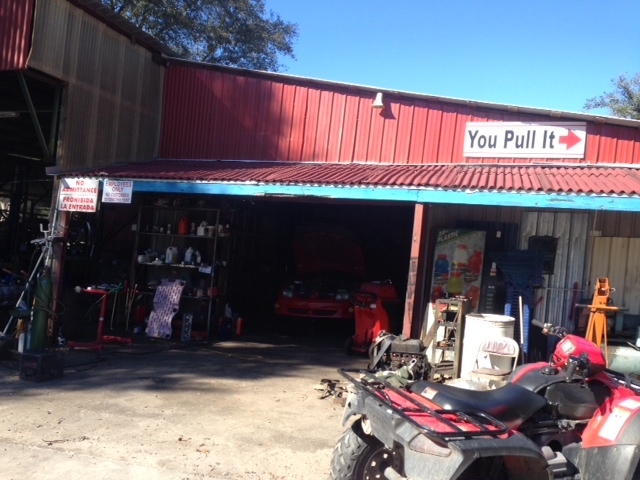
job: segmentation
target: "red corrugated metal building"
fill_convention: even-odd
[[[546,233],[565,239],[558,251],[559,262],[570,274],[549,276],[536,312],[567,317],[572,308],[570,286],[594,275],[578,250],[587,251],[590,223],[579,220],[583,212],[631,212],[639,210],[640,176],[637,169],[640,158],[640,122],[627,120],[397,92],[333,82],[170,60],[166,75],[159,158],[144,164],[114,166],[90,173],[108,177],[141,179],[140,191],[187,191],[195,193],[219,193],[257,198],[329,199],[333,201],[386,202],[415,205],[410,260],[405,317],[404,334],[416,334],[416,325],[424,310],[424,291],[428,287],[429,251],[434,247],[429,233],[436,227],[483,218],[487,226],[520,217],[516,223],[532,221],[527,209],[555,211],[543,222],[520,234],[513,247],[526,248],[527,237]],[[561,154],[503,152],[493,156],[491,148],[479,154],[465,151],[473,134],[478,141],[486,124],[499,126],[484,136],[501,135],[505,129],[513,130],[513,145],[520,131],[522,151],[528,142],[542,144],[546,128],[560,128],[554,146],[566,147]],[[581,224],[570,233],[558,231],[564,210],[571,211],[568,224]],[[511,207],[510,214],[487,214],[491,206]],[[481,207],[480,211],[458,211],[463,205]],[[568,243],[567,234],[583,239]],[[588,296],[588,286],[579,293]]]
[[[639,186],[636,169],[640,159],[640,130],[637,121],[420,95],[324,81],[170,60],[167,69],[158,160],[144,165],[114,167],[105,173],[176,182],[192,181],[225,182],[228,188],[247,186],[248,181],[260,186],[260,195],[273,186],[273,194],[291,194],[297,185],[313,185],[330,189],[319,196],[332,195],[339,186],[346,198],[385,199],[392,186],[395,199],[441,203],[495,204],[490,194],[500,192],[502,201],[525,206],[555,205],[564,208],[636,211]],[[489,123],[512,128],[576,125],[584,132],[573,147],[581,152],[548,156],[539,152],[510,156],[508,152],[493,157],[491,148],[480,155],[463,151],[471,136],[467,126]],[[345,192],[345,185],[372,188],[366,195]],[[377,94],[382,94],[382,105],[376,108],[372,105]],[[566,140],[559,134],[555,146],[562,146]],[[471,189],[476,192],[476,196],[458,195]],[[519,195],[528,192],[543,194],[532,197]],[[504,193],[513,193],[519,196],[508,199]],[[183,166],[171,170],[168,165]],[[543,141],[539,132],[537,144]],[[276,191],[287,186],[288,191]]]
[[[553,163],[606,164],[640,164],[640,132],[637,122],[599,118],[594,116],[444,98],[398,92],[383,92],[382,108],[371,107],[378,89],[269,74],[170,62],[167,70],[160,152],[160,158],[192,159],[270,160],[296,162],[398,164],[404,165],[458,163],[490,164],[499,163],[540,163],[548,159],[531,156],[518,158],[462,157],[465,126],[468,122],[525,122],[530,123],[583,121],[587,123],[586,151],[581,159],[556,157]]]
[[[33,15],[35,3],[30,1],[13,2],[4,3],[0,12],[0,71],[11,70],[25,69],[30,46],[31,24],[33,20]]]
[[[366,214],[384,231],[383,207],[398,207],[409,220],[409,233],[401,238],[407,254],[403,272],[407,276],[404,333],[417,334],[424,310],[433,243],[430,232],[435,228],[478,224],[502,238],[501,224],[519,226],[510,247],[525,248],[528,237],[551,236],[559,240],[557,275],[548,276],[549,288],[568,292],[574,284],[587,285],[594,272],[589,272],[590,231],[605,236],[640,237],[637,216],[640,211],[640,121],[448,98],[190,62],[181,60],[93,0],[55,0],[57,9],[35,3],[40,12],[34,37],[30,37],[34,3],[14,0],[3,37],[1,67],[8,72],[36,66],[67,94],[60,115],[66,120],[62,150],[47,149],[47,138],[40,136],[40,147],[54,159],[58,178],[87,177],[134,181],[134,203],[165,195],[182,195],[224,199],[240,205],[275,204],[283,211],[294,204],[317,204],[318,210],[339,207],[332,215],[366,206]],[[116,45],[123,55],[110,55],[106,48],[75,56],[68,49],[60,59],[47,53],[55,42],[60,13],[85,25],[89,45]],[[546,294],[540,305],[566,318],[573,306],[564,292],[557,302]],[[145,72],[137,76],[120,75],[120,86],[87,75],[97,71]],[[29,38],[37,39],[29,62]],[[67,66],[71,58],[75,66],[72,73]],[[123,58],[129,67],[120,70]]]

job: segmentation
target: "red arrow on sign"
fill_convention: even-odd
[[[567,150],[572,148],[574,146],[581,141],[581,138],[577,135],[571,130],[567,130],[567,135],[559,137],[559,143],[561,144],[565,144]]]

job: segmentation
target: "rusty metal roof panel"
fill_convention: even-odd
[[[26,69],[29,51],[31,47],[31,37],[35,4],[35,0],[3,0],[0,6],[0,71],[15,70]]]
[[[164,160],[71,172],[65,176],[90,176],[171,181],[226,182],[289,185],[310,185],[356,187],[391,187],[498,192],[616,195],[640,195],[640,171],[634,168],[622,167],[603,167],[520,165],[398,165],[302,163],[280,162]]]

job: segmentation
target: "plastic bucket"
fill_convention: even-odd
[[[496,338],[503,336],[513,338],[515,319],[509,316],[492,314],[480,314],[474,313],[465,315],[465,320],[460,377],[463,378],[468,378],[469,372],[473,370],[478,351],[480,344],[485,338],[490,337]]]

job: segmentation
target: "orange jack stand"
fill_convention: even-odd
[[[608,306],[608,301],[610,290],[608,278],[598,277],[592,303],[589,307],[591,312],[589,318],[585,336],[586,339],[592,342],[601,348],[604,340],[605,350],[605,356],[608,366],[608,354],[606,350],[607,340],[607,332],[606,313],[619,310],[613,306]]]

